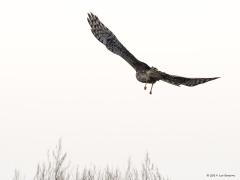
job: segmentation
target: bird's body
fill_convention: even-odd
[[[157,77],[159,73],[156,68],[152,67],[152,68],[146,70],[138,71],[136,72],[136,76],[137,80],[143,83],[150,83],[152,84],[156,82],[157,81]]]
[[[107,49],[116,54],[120,56],[126,61],[134,68],[136,72],[136,76],[137,80],[143,83],[145,83],[145,85],[144,89],[146,89],[146,85],[147,83],[152,84],[150,92],[151,95],[152,91],[153,84],[160,80],[178,86],[182,85],[189,86],[193,86],[207,82],[218,78],[219,77],[209,78],[189,78],[178,76],[168,74],[164,72],[159,71],[157,68],[148,66],[147,64],[141,61],[140,61],[134,56],[126,49],[112,32],[99,20],[97,16],[91,13],[89,14],[88,15],[88,21],[91,27],[91,30],[94,36],[102,43],[107,47]]]

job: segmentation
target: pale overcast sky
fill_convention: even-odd
[[[239,69],[240,65],[240,2],[236,0],[203,0],[199,1],[183,0],[155,1],[123,0],[119,1],[107,0],[43,0],[39,1],[27,0],[0,1],[0,144],[0,180],[11,179],[15,168],[20,169],[29,180],[34,172],[37,163],[45,158],[47,150],[53,148],[60,137],[72,163],[80,166],[94,164],[101,166],[108,164],[120,167],[125,166],[129,156],[138,164],[148,151],[151,158],[158,166],[160,171],[174,180],[207,180],[206,173],[223,173],[236,175],[235,179],[240,179],[240,147],[239,143],[240,99]],[[222,78],[193,88],[173,86],[159,81],[153,89],[153,96],[143,90],[144,85],[136,80],[134,70],[124,60],[108,51],[92,34],[86,19],[89,11],[96,13],[103,22],[137,58],[163,71],[173,74],[194,77],[210,77],[221,76]]]

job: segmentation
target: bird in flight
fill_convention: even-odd
[[[140,61],[126,49],[113,33],[101,22],[97,16],[92,13],[89,13],[87,19],[90,26],[93,34],[97,39],[98,40],[105,45],[107,49],[116,54],[120,56],[134,68],[136,72],[136,79],[141,82],[145,83],[144,90],[148,89],[147,88],[147,84],[151,84],[150,94],[152,94],[153,85],[158,81],[162,80],[162,81],[178,86],[183,85],[192,87],[193,86],[207,82],[218,78],[220,77],[206,78],[190,78],[173,75],[168,74],[164,72],[158,70],[157,68],[148,66],[146,63]]]

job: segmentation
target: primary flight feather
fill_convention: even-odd
[[[126,49],[112,32],[101,22],[97,16],[91,13],[89,13],[87,19],[91,28],[91,30],[94,36],[102,43],[107,47],[107,49],[116,54],[120,56],[134,68],[136,72],[136,76],[137,80],[143,83],[145,83],[144,89],[146,89],[146,85],[147,83],[152,84],[150,92],[151,95],[152,93],[153,84],[160,80],[164,81],[171,84],[178,86],[182,85],[189,86],[195,86],[218,78],[220,77],[206,78],[189,78],[178,76],[168,74],[164,72],[159,71],[158,69],[154,67],[150,67],[145,63],[140,61]]]

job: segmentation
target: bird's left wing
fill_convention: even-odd
[[[120,56],[125,60],[137,71],[137,69],[148,68],[150,67],[146,64],[138,60],[126,49],[112,32],[101,22],[97,16],[91,13],[89,14],[88,15],[88,19],[87,19],[91,27],[91,30],[94,36],[102,43],[112,52]]]
[[[168,74],[164,72],[158,71],[156,74],[156,78],[159,80],[161,80],[174,85],[179,86],[181,85],[190,86],[190,87],[205,83],[209,81],[211,81],[219,78],[220,77],[204,78],[190,78],[184,77],[173,75]]]

